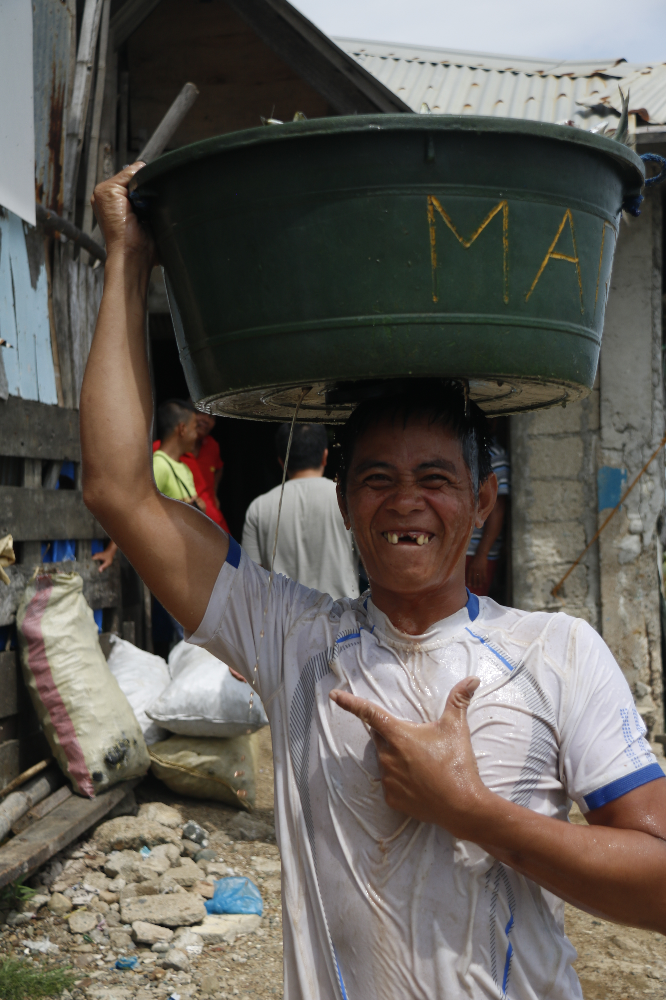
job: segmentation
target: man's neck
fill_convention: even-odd
[[[288,479],[292,480],[308,478],[321,478],[324,474],[324,467],[322,466],[318,468],[312,468],[300,470],[288,475]]]
[[[467,604],[468,596],[465,584],[463,575],[456,574],[456,579],[447,581],[442,587],[430,592],[407,595],[388,590],[370,580],[372,603],[387,616],[395,628],[410,635],[424,635],[433,624],[457,613]]]
[[[174,461],[180,461],[182,455],[186,453],[187,449],[184,448],[180,440],[177,436],[173,435],[165,441],[161,441],[160,450],[163,452]]]

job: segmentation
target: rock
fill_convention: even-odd
[[[184,952],[191,956],[201,954],[203,947],[203,943],[200,937],[192,932],[190,928],[180,927],[170,944],[170,947]]]
[[[182,832],[182,838],[191,840],[203,847],[207,846],[208,838],[207,831],[193,820],[189,820],[183,827]]]
[[[180,847],[170,843],[155,846],[152,850],[152,857],[166,857],[172,866],[176,866],[180,865]]]
[[[200,850],[195,854],[193,859],[196,863],[203,862],[208,862],[215,861],[218,852],[211,848],[205,848]]]
[[[84,934],[89,932],[96,928],[98,921],[97,915],[89,911],[80,910],[74,912],[69,916],[68,921],[70,932],[74,934]]]
[[[204,944],[233,943],[237,935],[255,931],[261,925],[261,918],[257,915],[238,915],[225,914],[221,915],[206,915],[202,923],[191,927],[192,932],[200,936]]]
[[[32,912],[28,912],[20,913],[15,910],[11,910],[7,917],[7,921],[8,926],[13,927],[22,926],[29,923],[35,914]]]
[[[143,804],[139,807],[138,818],[141,820],[153,821],[172,829],[182,826],[183,822],[182,816],[178,810],[163,803],[157,802]]]
[[[213,876],[219,878],[230,877],[234,872],[229,866],[222,862],[207,862],[205,868],[206,873],[210,876]]]
[[[214,892],[214,886],[212,881],[200,881],[193,886],[191,891],[197,893],[207,899],[213,898]]]
[[[95,889],[99,891],[107,889],[110,879],[105,875],[103,871],[92,871],[85,876],[83,880],[83,886],[84,890]]]
[[[153,882],[131,883],[121,890],[119,897],[120,904],[122,905],[124,900],[136,898],[140,896],[146,896],[158,894],[160,891],[160,885],[158,881]]]
[[[127,931],[120,929],[112,929],[109,933],[110,942],[114,950],[121,952],[135,950],[135,944],[130,935]]]
[[[145,858],[136,864],[134,871],[137,881],[140,882],[151,880],[161,875],[170,870],[171,864],[168,858],[162,855],[154,856],[152,855]]]
[[[131,898],[121,900],[121,918],[123,922],[132,924],[136,921],[143,921],[168,927],[177,927],[200,923],[206,915],[206,910],[200,896],[194,894],[181,892],[183,893],[169,893]]]
[[[66,896],[56,892],[51,895],[48,905],[49,910],[60,917],[70,912],[73,908],[71,901]]]
[[[169,952],[169,944],[165,941],[160,941],[151,946],[151,951],[158,954],[163,954]]]
[[[121,877],[116,878],[112,879],[108,886],[108,891],[112,893],[120,893],[123,888],[125,888],[127,881]]]
[[[165,927],[143,921],[135,921],[132,926],[132,937],[138,944],[151,945],[161,942],[168,942],[175,936],[173,931]]]
[[[201,848],[200,845],[191,840],[183,839],[181,842],[181,855],[187,856],[193,858],[198,853]]]
[[[239,813],[229,822],[230,832],[239,840],[251,841],[258,840],[275,840],[275,831],[272,825],[245,813]]]
[[[184,972],[188,972],[190,968],[189,958],[184,953],[176,949],[169,949],[161,963],[162,968],[167,969]]]
[[[100,890],[99,896],[99,900],[109,905],[115,902],[119,902],[119,893],[115,892],[111,892],[104,890]]]
[[[200,989],[202,993],[214,994],[218,992],[218,981],[217,977],[210,975],[202,976],[200,983]]]
[[[190,887],[196,884],[201,878],[201,869],[189,857],[181,858],[181,865],[177,867],[169,869],[160,879],[160,889],[167,884],[174,884],[186,887]]]
[[[110,854],[104,866],[104,871],[114,883],[119,877],[126,882],[137,881],[136,872],[137,867],[144,859],[138,851],[130,850],[124,850],[120,851],[115,851]],[[108,881],[105,887],[108,888]]]
[[[174,830],[158,822],[141,817],[124,816],[105,822],[98,827],[95,833],[95,839],[97,846],[103,853],[108,854],[115,850],[139,850],[144,846],[150,847],[164,843],[173,843],[180,846],[181,838]]]
[[[119,927],[121,922],[120,918],[116,912],[111,911],[104,916],[106,927],[110,929],[115,927]]]
[[[93,897],[93,901],[89,904],[89,908],[94,912],[104,915],[108,913],[110,908],[108,903],[102,900],[97,897]]]
[[[263,873],[267,873],[271,874],[276,873],[281,873],[281,862],[277,859],[258,857],[253,856],[251,859],[252,865],[256,871]]]
[[[45,905],[49,903],[51,896],[47,894],[41,894],[37,893],[28,901],[28,908],[36,912]]]

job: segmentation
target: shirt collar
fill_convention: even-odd
[[[367,598],[366,608],[369,626],[380,633],[392,644],[410,648],[417,646],[424,648],[438,646],[450,639],[464,628],[477,619],[480,613],[479,598],[467,590],[468,600],[465,606],[452,615],[435,623],[422,635],[411,635],[401,631],[394,626],[386,615],[375,606],[371,597]]]

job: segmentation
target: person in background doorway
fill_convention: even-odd
[[[502,554],[504,542],[504,523],[506,512],[507,498],[510,493],[510,464],[508,455],[494,437],[489,446],[492,470],[496,475],[498,486],[497,500],[483,527],[474,528],[467,550],[466,567],[466,586],[473,593],[479,596],[488,596]]]
[[[295,425],[289,460],[280,520],[278,541],[275,560],[275,571],[312,588],[331,595],[334,599],[359,596],[358,563],[350,534],[346,529],[338,505],[335,482],[323,476],[328,457],[328,441],[325,427],[314,424]],[[266,568],[270,568],[275,536],[281,487],[279,486],[255,499],[247,510],[242,538],[242,546],[252,560]],[[285,423],[280,426],[276,435],[276,448],[280,465],[283,469],[291,425]]]
[[[189,467],[192,472],[198,495],[205,502],[205,514],[226,531],[230,531],[220,507],[217,492],[222,476],[224,463],[222,462],[218,442],[211,436],[215,425],[215,417],[198,411],[196,417],[198,430],[196,443],[191,451],[182,455],[181,461]]]
[[[158,490],[166,496],[192,505],[205,512],[206,503],[198,496],[191,469],[180,459],[195,447],[198,437],[197,415],[192,404],[185,400],[171,399],[162,404],[157,410],[157,423],[160,436],[159,445],[153,454],[153,473]]]

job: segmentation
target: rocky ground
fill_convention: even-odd
[[[136,815],[123,815],[101,824],[98,829],[51,861],[29,881],[38,894],[9,911],[0,911],[0,958],[22,958],[34,967],[74,966],[75,982],[62,1000],[229,1000],[275,1000],[282,997],[282,940],[280,894],[280,862],[272,822],[272,763],[267,729],[261,743],[257,809],[250,816],[211,802],[202,803],[173,796],[160,783],[149,778],[137,789]],[[662,997],[666,991],[666,938],[658,934],[619,927],[567,907],[566,929],[580,956],[576,965],[586,999]],[[214,879],[233,874],[249,877],[260,889],[264,903],[263,918],[207,918],[203,904],[212,894]],[[116,969],[118,959],[138,959],[134,969]],[[584,823],[579,813],[571,818]]]

